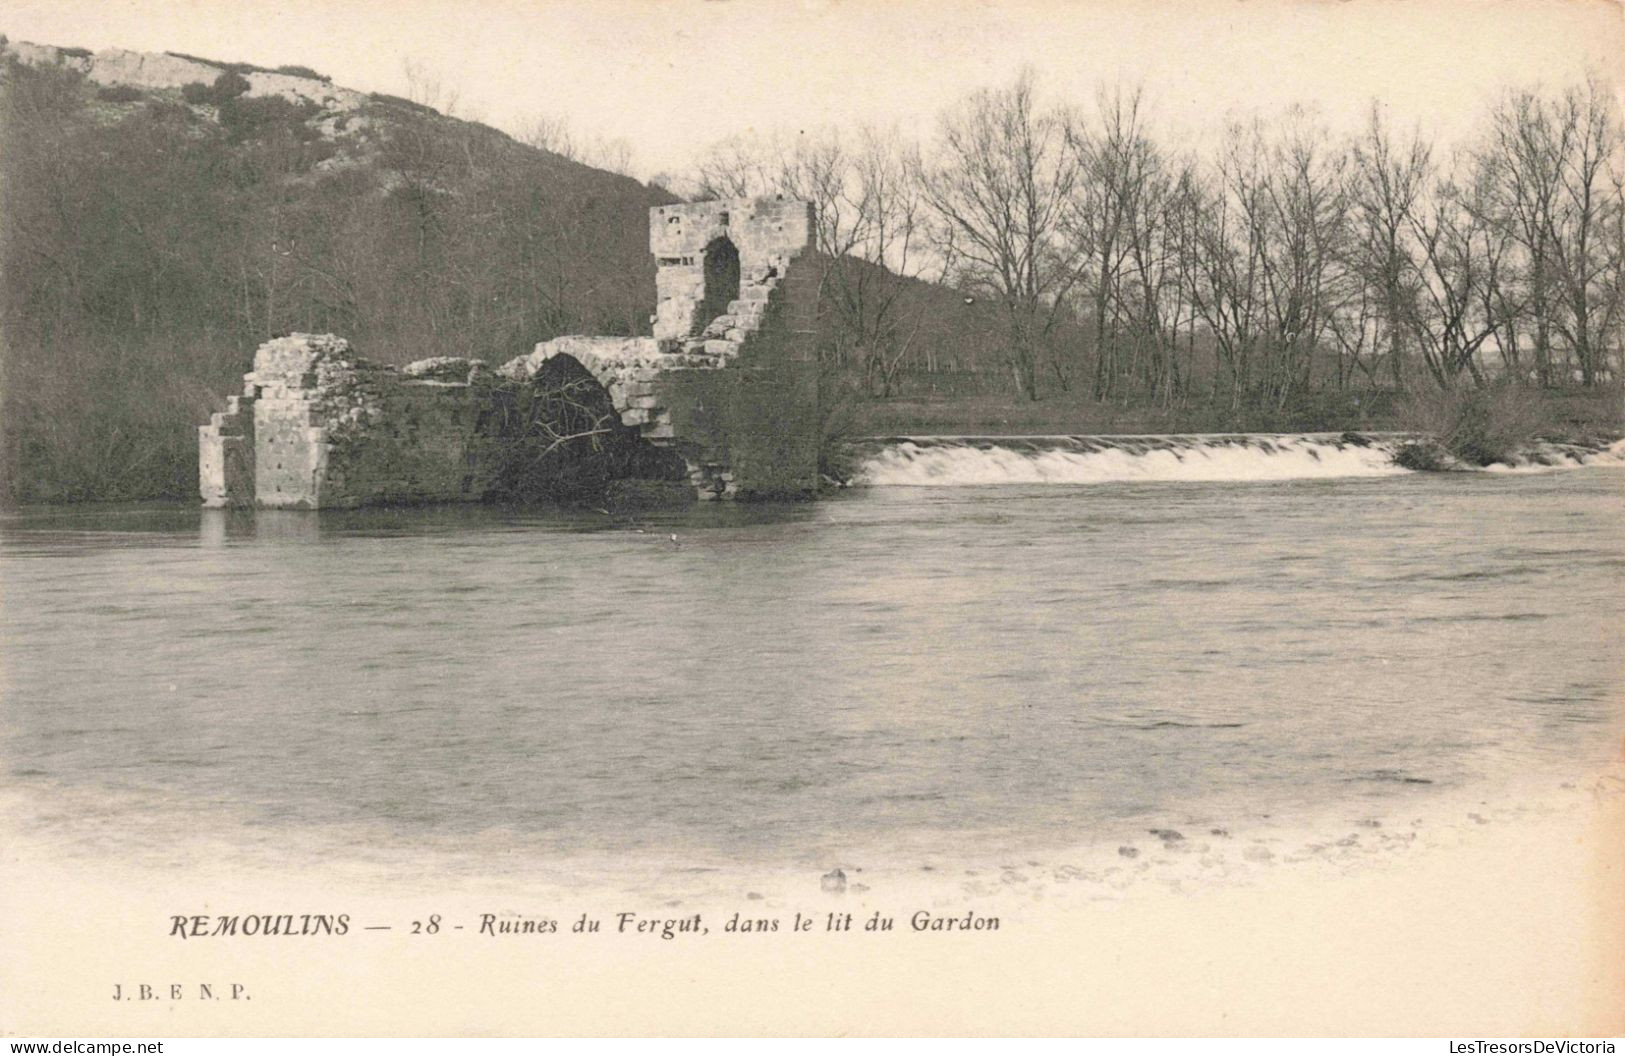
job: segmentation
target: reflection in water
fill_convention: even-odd
[[[322,513],[123,509],[25,512],[0,523],[5,764],[11,782],[31,792],[29,825],[57,839],[152,844],[258,833],[305,856],[346,856],[364,839],[460,847],[483,834],[508,849],[544,855],[715,853],[763,863],[871,846],[1066,845],[1118,827],[1195,812],[1236,819],[1419,796],[1517,772],[1574,773],[1606,759],[1624,733],[1616,706],[1625,622],[1625,503],[1616,473],[1590,469],[1546,476],[875,490],[797,507],[710,506],[632,521],[594,513],[457,508]]]

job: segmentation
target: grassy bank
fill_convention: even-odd
[[[1094,401],[1084,397],[1056,397],[1036,402],[1002,394],[878,399],[853,398],[834,412],[849,436],[1049,434],[1058,435],[1217,432],[1311,432],[1427,430],[1432,410],[1439,397],[1427,392],[1402,396],[1382,391],[1316,396],[1282,408],[1197,405],[1169,408]],[[1519,428],[1553,440],[1580,440],[1625,433],[1625,392],[1618,390],[1571,391],[1518,388],[1505,405],[1517,410]]]

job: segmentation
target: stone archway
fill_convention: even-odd
[[[704,297],[697,314],[694,332],[701,333],[712,321],[728,312],[730,304],[739,298],[741,273],[739,251],[733,242],[724,235],[708,243],[703,252]]]

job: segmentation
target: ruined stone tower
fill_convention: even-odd
[[[772,197],[661,206],[651,210],[650,247],[657,264],[653,336],[641,338],[566,336],[545,342],[491,374],[480,361],[436,359],[391,369],[352,355],[346,342],[332,335],[294,335],[262,345],[241,395],[200,430],[200,487],[205,505],[318,508],[411,502],[479,501],[505,455],[503,440],[489,433],[485,410],[502,387],[528,385],[554,357],[570,357],[603,386],[622,424],[645,442],[681,456],[694,498],[797,498],[817,491],[820,420],[814,332],[818,292],[812,260],[813,218],[811,203]]]
[[[661,206],[651,210],[650,247],[657,264],[653,338],[563,337],[541,344],[531,356],[504,366],[503,372],[533,371],[551,355],[572,355],[606,386],[626,422],[655,444],[674,447],[687,463],[699,497],[785,497],[811,494],[817,487],[819,420],[816,351],[817,278],[810,260],[814,233],[811,203],[772,197]]]

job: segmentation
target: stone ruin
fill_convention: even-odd
[[[394,368],[360,358],[337,336],[293,334],[261,345],[241,393],[200,429],[200,487],[204,505],[310,509],[405,503],[480,501],[512,495],[515,472],[535,461],[537,436],[514,428],[515,409],[538,406],[568,390],[576,425],[544,432],[543,439],[585,431],[593,435],[563,452],[574,458],[590,447],[594,460],[586,479],[659,481],[679,499],[810,497],[818,487],[819,409],[814,333],[818,279],[810,261],[814,216],[809,202],[772,197],[661,206],[651,210],[650,247],[658,262],[653,337],[558,337],[492,371],[479,360],[441,357]]]

